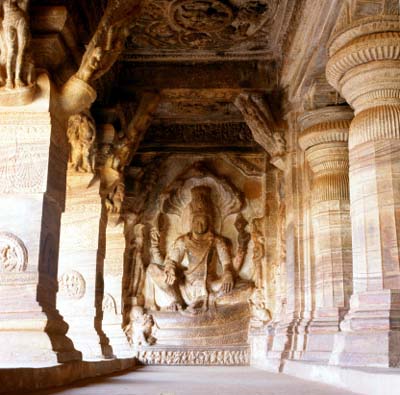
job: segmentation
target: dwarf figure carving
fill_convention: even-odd
[[[94,146],[96,135],[95,121],[87,110],[78,114],[69,117],[67,134],[70,145],[70,151],[69,166],[76,171],[90,173],[94,173],[94,155],[95,151]]]
[[[147,346],[152,345],[156,343],[156,338],[152,336],[152,331],[154,324],[153,318],[151,315],[144,313],[143,308],[139,306],[132,306],[130,313],[130,321],[128,325],[123,329],[128,339],[129,344],[137,347],[143,345]]]
[[[1,49],[1,63],[6,67],[6,77],[5,86],[10,89],[23,87],[33,82],[33,63],[31,59],[27,54],[27,50],[30,42],[29,18],[27,12],[29,0],[3,0],[2,8],[1,35],[0,43]],[[4,83],[4,75],[0,77],[0,82]]]

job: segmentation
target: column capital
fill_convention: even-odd
[[[328,50],[330,59],[327,64],[326,71],[327,80],[347,101],[355,110],[356,114],[367,109],[378,105],[395,104],[400,104],[400,21],[398,16],[378,16],[374,18],[366,18],[337,33],[330,41]]]
[[[299,146],[305,151],[314,146],[322,144],[342,142],[346,143],[348,140],[349,127],[354,115],[352,110],[347,106],[333,106],[311,111],[305,113],[299,117],[299,124],[301,128],[301,133],[299,139]]]

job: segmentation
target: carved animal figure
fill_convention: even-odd
[[[26,51],[30,41],[29,20],[27,11],[29,0],[3,0],[3,13],[2,28],[3,32],[2,47],[3,58],[5,58],[6,68],[6,87],[11,89],[16,87],[18,88],[27,85],[23,80],[22,75],[25,66],[26,58]]]
[[[91,173],[94,173],[94,146],[96,135],[95,122],[91,115],[87,112],[83,112],[79,114],[69,117],[67,134],[70,145],[70,156],[69,165],[76,171]]]

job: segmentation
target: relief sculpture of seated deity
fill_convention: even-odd
[[[152,239],[152,253],[155,258],[147,268],[145,290],[146,308],[150,310],[183,311],[183,313],[194,314],[205,312],[217,305],[222,304],[246,303],[253,284],[239,278],[233,268],[230,245],[229,241],[214,231],[214,212],[210,188],[206,186],[196,186],[191,189],[191,200],[189,204],[191,219],[191,231],[177,238],[167,253],[166,259],[162,261],[158,247],[158,235],[153,230]]]

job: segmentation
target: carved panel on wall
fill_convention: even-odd
[[[27,250],[23,242],[16,236],[11,233],[5,232],[0,232],[0,272],[23,272],[26,270],[28,262],[28,255]]]
[[[59,279],[59,291],[61,295],[69,299],[81,299],[85,295],[86,289],[86,284],[83,276],[78,272],[74,270],[69,270],[61,275]]]
[[[265,155],[250,153],[227,158],[223,155],[217,155],[211,160],[200,156],[189,160],[186,155],[181,156],[182,163],[178,164],[173,153],[165,160],[166,169],[173,162],[174,170],[165,173],[158,165],[154,170],[155,177],[151,186],[151,207],[143,206],[145,213],[134,210],[135,214],[130,220],[130,278],[127,299],[131,305],[131,317],[125,331],[130,342],[137,347],[140,361],[151,364],[172,364],[237,365],[246,364],[248,360],[247,347],[250,321],[259,326],[268,323],[272,317],[265,299],[263,273],[265,264],[264,203],[262,192],[266,165]],[[146,164],[158,157],[154,154],[141,154],[131,169],[136,179],[141,180],[146,171]],[[146,316],[152,317],[145,332],[158,340],[150,345],[143,331]],[[142,189],[146,182],[138,181],[138,190]]]

